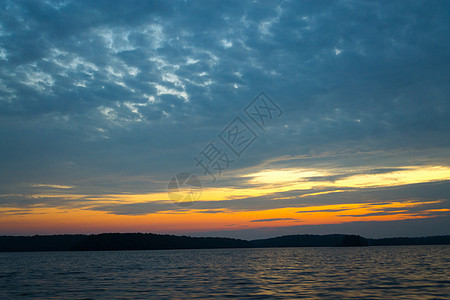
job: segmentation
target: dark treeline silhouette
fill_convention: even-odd
[[[0,251],[8,251],[12,252],[19,251],[66,251],[71,250],[71,245],[74,245],[82,240],[88,236],[84,235],[80,235],[46,235],[24,236],[0,236]]]
[[[26,237],[27,236],[0,236],[0,252],[29,251],[88,251],[111,250],[152,250],[175,249],[192,249],[233,248],[251,247],[248,241],[229,238],[223,238],[195,237],[168,235],[153,234],[149,233],[103,233],[105,234],[83,235],[38,235]]]
[[[108,234],[89,235],[78,241],[70,247],[73,250],[151,250],[174,249],[201,249],[224,248],[238,248],[247,247],[248,241],[228,238],[202,237],[195,237],[168,235],[149,234],[137,233],[112,233]]]
[[[329,235],[289,235],[272,238],[247,241],[239,239],[210,237],[196,237],[154,234],[148,233],[103,233],[105,234],[84,235],[80,234],[74,235],[46,235],[24,236],[0,236],[0,252],[39,251],[88,251],[111,250],[153,250],[234,248],[256,248],[279,247],[340,247],[373,246],[414,245],[427,245],[450,244],[450,236],[438,236],[426,237],[369,239],[356,235],[333,234]]]
[[[367,239],[364,238],[358,235],[353,235],[333,234],[331,235],[290,235],[266,239],[254,240],[250,242],[253,247],[323,247],[346,246],[368,246]]]

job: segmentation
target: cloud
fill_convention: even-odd
[[[114,204],[103,205],[99,205],[90,209],[100,211],[105,211],[110,214],[121,215],[135,215],[133,216],[141,215],[145,215],[158,212],[174,210],[174,205],[167,201],[154,201],[147,203],[140,203],[118,204],[114,205]]]
[[[191,235],[197,236],[207,236],[230,237],[246,239],[265,238],[271,238],[277,236],[289,234],[333,234],[337,233],[346,234],[358,234],[365,237],[372,238],[397,237],[410,237],[421,236],[444,235],[448,234],[446,227],[450,220],[450,216],[428,219],[415,219],[392,221],[365,221],[347,222],[339,224],[308,225],[285,226],[276,228],[270,227],[262,227],[249,229],[229,230],[198,232]]]
[[[41,187],[46,188],[63,189],[70,189],[74,187],[72,186],[59,185],[47,184],[35,184],[31,186],[34,187],[39,187],[37,188]]]
[[[271,222],[278,221],[293,220],[297,220],[293,218],[272,218],[270,219],[264,219],[252,220],[249,222]]]
[[[379,204],[379,207],[372,209],[371,208],[372,212],[361,214],[340,214],[340,216],[345,217],[365,217],[376,216],[399,215],[407,215],[421,217],[434,217],[438,216],[447,215],[450,210],[448,207],[448,200],[440,199],[440,200],[416,203],[410,200],[408,201],[404,201],[407,205],[400,206],[396,204],[391,203]],[[369,204],[373,206],[377,204]]]
[[[345,208],[341,208],[343,209],[326,209],[310,210],[305,210],[299,211],[296,213],[308,213],[325,212],[339,212],[349,210]],[[374,203],[371,205],[376,205],[379,203]]]
[[[448,16],[449,4],[445,2],[428,3],[420,1],[383,3],[338,1],[326,3],[234,1],[225,4],[219,1],[199,2],[136,1],[111,3],[104,1],[23,2],[3,1],[0,7],[0,193],[42,196],[34,200],[51,203],[44,195],[64,187],[83,204],[85,195],[159,194],[165,191],[168,179],[179,172],[190,172],[203,175],[192,159],[212,140],[217,140],[224,151],[230,150],[217,138],[221,131],[238,115],[259,135],[254,143],[239,157],[229,153],[234,162],[214,184],[205,176],[201,176],[205,188],[249,190],[271,186],[280,189],[262,194],[198,202],[198,211],[268,209],[276,207],[295,207],[315,201],[322,204],[355,202],[373,195],[388,200],[382,189],[394,194],[409,190],[428,198],[415,188],[422,183],[449,180],[446,176],[432,177],[424,166],[448,168],[450,155],[449,78],[450,25]],[[242,110],[263,89],[285,112],[262,130],[254,125]],[[140,200],[136,203],[106,204],[97,207],[112,213],[136,215],[166,211],[166,204]],[[433,199],[449,197],[444,183],[434,193]]]

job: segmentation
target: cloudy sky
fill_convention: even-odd
[[[0,5],[0,234],[96,233],[101,232],[144,232],[225,236],[251,238],[297,233],[358,233],[369,237],[450,234],[450,9],[450,1],[87,1],[5,1]],[[167,192],[168,182],[179,173],[194,174],[202,188],[180,186],[179,193]]]

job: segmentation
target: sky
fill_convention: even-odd
[[[234,237],[250,239],[287,234],[355,233],[370,237],[415,236],[450,234],[450,1],[60,1],[5,1],[0,1],[0,235],[24,235],[70,233],[141,232]]]

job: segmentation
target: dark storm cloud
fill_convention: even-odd
[[[286,112],[267,127],[265,132],[257,131],[259,138],[232,166],[233,170],[255,167],[275,157],[304,155],[309,158],[283,162],[292,166],[348,166],[349,171],[344,174],[311,177],[306,180],[332,182],[356,174],[350,170],[356,165],[370,166],[372,174],[391,173],[404,166],[426,163],[448,165],[450,69],[450,3],[445,1],[376,2],[236,1],[122,1],[3,1],[0,5],[0,190],[2,194],[19,194],[30,185],[43,183],[75,186],[70,192],[83,194],[160,192],[165,190],[165,181],[180,171],[203,172],[196,168],[192,158],[236,116],[242,115],[243,109],[260,90],[265,90]],[[272,201],[279,194],[238,200],[197,202],[198,209],[265,209],[282,205],[300,205],[308,200],[304,198]],[[117,214],[140,214],[168,210],[165,203],[97,207]],[[317,204],[357,201],[368,198],[371,192],[365,190],[352,193],[337,193],[311,198]],[[213,185],[247,188],[251,183],[239,177],[224,178]],[[431,197],[416,189],[413,197],[446,198],[448,186],[429,193],[442,194]],[[55,200],[40,199],[44,205]],[[395,196],[398,190],[386,189]]]

